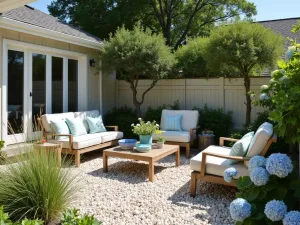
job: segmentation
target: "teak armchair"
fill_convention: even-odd
[[[196,192],[196,188],[197,180],[207,181],[208,182],[212,182],[232,186],[236,186],[237,180],[233,179],[230,183],[225,182],[223,176],[223,171],[227,168],[231,167],[235,167],[238,171],[240,176],[248,176],[248,169],[244,162],[250,160],[250,158],[237,156],[228,156],[230,148],[224,147],[224,141],[228,141],[235,142],[239,140],[237,139],[222,137],[220,137],[219,146],[211,146],[206,149],[200,153],[192,159],[191,158],[191,167],[193,166],[195,169],[195,165],[192,165],[194,158],[198,156],[197,161],[199,168],[191,173],[190,190],[190,195],[195,198]],[[265,156],[269,149],[272,143],[277,141],[277,134],[273,132],[273,134],[264,147],[260,155]],[[223,162],[227,159],[241,161],[237,163],[232,165],[227,165]],[[208,162],[208,157],[215,157],[210,159],[210,162]],[[220,165],[217,164],[223,160],[223,161]],[[209,169],[211,171],[206,171]],[[215,162],[215,165],[212,164]]]

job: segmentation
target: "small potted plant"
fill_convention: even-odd
[[[214,136],[214,132],[213,131],[208,129],[204,129],[202,132],[202,135],[205,136]]]
[[[156,130],[157,140],[158,140],[157,143],[158,148],[161,149],[164,147],[165,137],[162,135],[164,131],[160,130]]]
[[[140,143],[141,144],[147,144],[152,145],[152,134],[154,134],[156,130],[160,129],[158,124],[156,124],[156,121],[150,122],[151,121],[146,122],[141,118],[139,118],[139,123],[135,125],[136,124],[132,124],[133,130],[132,128],[133,133],[139,135]]]

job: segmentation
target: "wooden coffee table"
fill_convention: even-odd
[[[154,182],[154,163],[159,160],[167,156],[175,153],[176,155],[176,166],[180,166],[180,146],[176,145],[166,145],[166,143],[162,149],[152,149],[148,152],[144,153],[138,152],[134,149],[135,150],[122,150],[119,146],[104,150],[103,153],[103,170],[104,172],[108,172],[108,157],[112,157],[129,159],[142,161],[149,162],[149,181]]]

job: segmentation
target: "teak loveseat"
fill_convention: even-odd
[[[272,143],[277,141],[277,134],[273,130],[273,126],[269,123],[266,122],[259,127],[254,136],[248,150],[246,157],[236,156],[229,156],[230,148],[224,146],[224,141],[236,142],[239,140],[237,139],[222,137],[220,137],[220,146],[216,146],[212,145],[207,148],[197,155],[191,159],[190,166],[193,171],[191,174],[190,189],[190,195],[194,198],[196,194],[196,190],[197,180],[217,183],[232,186],[236,186],[237,178],[244,176],[249,176],[248,163],[251,157],[258,155],[265,156],[269,149]],[[237,169],[238,175],[229,183],[225,182],[223,177],[223,173],[226,168],[233,167]],[[239,161],[238,163],[229,166],[227,158],[228,159]]]
[[[118,145],[118,140],[123,137],[123,133],[118,130],[118,126],[105,126],[106,128],[113,129],[113,131],[101,132],[100,133],[88,134],[74,137],[72,134],[58,134],[54,133],[51,125],[51,121],[58,120],[62,120],[68,118],[73,118],[80,117],[86,127],[88,126],[85,120],[86,117],[95,117],[99,116],[99,110],[91,110],[93,111],[77,112],[72,112],[53,114],[45,114],[38,118],[39,123],[42,128],[43,136],[46,138],[47,142],[56,143],[60,143],[62,146],[62,153],[66,154],[75,155],[75,166],[78,167],[80,166],[80,155],[84,153],[100,149],[111,146],[115,146]],[[58,137],[65,137],[65,139],[57,140]]]

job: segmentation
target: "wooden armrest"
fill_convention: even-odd
[[[114,131],[118,131],[118,126],[104,126],[107,128],[114,128]]]
[[[226,137],[220,137],[219,141],[219,145],[222,146],[224,146],[224,142],[225,140],[228,141],[236,142],[240,140],[238,139],[237,139]]]
[[[73,135],[71,134],[59,134],[47,132],[45,132],[44,134],[47,138],[47,136],[60,137],[68,137],[69,141],[69,149],[72,150],[73,148]]]
[[[247,157],[236,156],[232,156],[220,154],[215,153],[203,152],[202,155],[202,159],[204,154],[206,158],[206,156],[212,156],[226,159],[230,159],[240,161],[247,161],[251,159]]]
[[[212,156],[221,158],[234,160],[241,161],[247,161],[251,159],[247,157],[236,156],[232,156],[224,155],[216,153],[202,152],[202,156],[201,169],[201,176],[204,176],[205,175],[206,167],[206,160],[207,156]]]
[[[197,130],[198,132],[199,127],[195,127],[197,128],[191,128],[190,131],[190,141],[193,142],[194,138],[194,131],[196,131],[196,136],[197,134]]]

